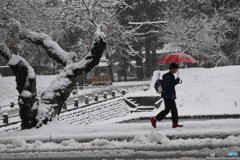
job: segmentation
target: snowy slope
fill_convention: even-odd
[[[44,158],[53,158],[58,159],[55,157],[72,158],[109,158],[114,157],[121,158],[138,157],[142,158],[151,157],[163,157],[167,158],[180,157],[184,159],[194,159],[190,157],[197,157],[203,159],[210,157],[210,153],[215,153],[215,156],[220,158],[219,153],[224,154],[224,157],[230,158],[226,153],[233,152],[240,153],[240,136],[239,119],[205,120],[179,120],[185,126],[182,128],[171,128],[171,121],[165,120],[157,123],[157,129],[153,128],[148,120],[131,123],[115,123],[122,120],[146,116],[152,116],[158,113],[163,106],[153,112],[128,114],[124,108],[125,114],[105,121],[91,120],[94,123],[86,124],[79,124],[77,123],[71,124],[66,120],[59,121],[55,120],[44,126],[38,129],[34,128],[30,130],[4,132],[5,128],[0,128],[0,159],[15,158],[31,159]],[[240,66],[231,66],[227,67],[221,67],[208,69],[200,68],[180,69],[180,77],[184,82],[176,87],[178,97],[177,102],[180,115],[222,114],[240,114],[240,90],[239,86],[240,74]],[[1,77],[1,99],[10,99],[13,97],[5,90],[14,90],[15,86],[11,82],[10,78]],[[130,93],[126,96],[149,95],[157,95],[153,89],[148,89],[150,91]],[[41,84],[49,83],[46,78]],[[103,106],[107,106],[109,101],[105,101]],[[96,105],[93,111],[97,110],[96,106],[101,108],[101,105]],[[88,114],[88,118],[94,114],[96,112],[92,112],[93,114]],[[82,115],[76,115],[80,120]],[[161,71],[161,74],[166,73],[166,71]],[[6,89],[2,86],[10,86]],[[104,112],[108,111],[103,107]],[[66,112],[63,115],[69,116]]]
[[[196,68],[180,69],[180,77],[183,82],[182,84],[176,86],[177,96],[178,97],[176,101],[179,109],[179,115],[194,115],[223,114],[240,114],[240,66],[228,66],[226,67],[220,67],[207,69],[203,68]],[[16,90],[15,77],[0,77],[0,105],[2,106],[7,104],[11,101],[17,102],[17,96],[18,94]],[[40,94],[43,90],[49,86],[51,82],[55,77],[53,76],[37,76],[38,94]],[[125,85],[143,84],[147,82],[118,82],[113,84],[116,86]],[[149,92],[139,93],[133,93],[133,96],[141,95],[145,94],[148,95],[157,95],[153,88],[149,88]],[[82,95],[89,93],[94,93],[94,89],[85,89],[85,90],[78,92]],[[166,71],[161,71],[161,77]],[[152,84],[153,82],[148,82]]]
[[[180,69],[180,77],[183,83],[176,86],[177,96],[177,105],[179,109],[179,115],[183,116],[194,115],[212,115],[235,114],[240,114],[240,66],[228,66],[226,67],[220,67],[207,69],[203,68],[194,68]],[[17,102],[17,96],[18,94],[16,90],[15,77],[0,77],[0,105],[2,106],[7,104],[11,101]],[[37,76],[38,94],[39,94],[50,85],[51,81],[56,77],[54,76]],[[135,85],[143,85],[147,83],[151,84],[153,86],[154,81],[144,82],[117,82],[113,84],[114,86]],[[152,95],[157,96],[155,91],[151,86],[148,92],[141,92],[129,94],[129,96],[133,96]],[[90,93],[94,93],[95,88],[90,88],[79,91],[79,95],[82,95]],[[166,71],[161,71],[161,77]],[[162,108],[164,107],[162,104]]]
[[[179,109],[179,114],[183,115],[202,114],[240,114],[240,66],[230,66],[226,67],[221,67],[208,69],[200,68],[180,69],[180,77],[184,82],[176,87],[177,93],[177,98],[178,96],[177,102]]]

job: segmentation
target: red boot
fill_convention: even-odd
[[[183,125],[175,124],[174,125],[173,123],[172,128],[183,127]]]
[[[156,124],[157,120],[153,117],[151,118],[150,119],[151,123],[154,128],[156,128]]]

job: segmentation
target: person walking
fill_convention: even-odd
[[[150,122],[154,128],[158,127],[156,125],[157,121],[161,121],[171,110],[172,118],[172,127],[175,128],[179,127],[183,127],[183,125],[179,125],[178,122],[178,112],[175,101],[176,97],[176,95],[175,86],[180,83],[180,78],[176,78],[175,80],[174,74],[177,73],[179,66],[179,65],[175,63],[171,63],[169,66],[169,70],[170,70],[168,73],[164,74],[162,79],[163,85],[162,83],[163,91],[161,96],[164,100],[165,108],[165,110],[161,111],[157,116],[150,118]]]

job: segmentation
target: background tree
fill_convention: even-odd
[[[238,30],[234,27],[238,22],[237,16],[232,16],[234,15],[232,11],[234,11],[235,15],[239,14],[239,1],[213,1],[209,0],[199,1],[191,1],[187,0],[175,1],[170,0],[166,2],[167,4],[164,9],[164,13],[167,21],[169,22],[167,26],[159,26],[160,28],[164,28],[164,39],[165,43],[172,43],[176,44],[182,48],[180,52],[185,52],[191,55],[200,61],[200,65],[207,67],[212,67],[220,64],[223,65],[231,64],[231,58],[230,54],[234,55],[238,55],[236,42],[238,41]],[[231,21],[228,20],[228,16],[236,18],[231,18],[230,17]],[[237,49],[233,52],[232,48]],[[235,24],[233,26],[230,24]]]
[[[164,18],[161,10],[165,3],[164,1],[159,1],[129,0],[125,0],[125,2],[123,5],[127,6],[131,6],[129,8],[125,10],[123,14],[119,17],[119,19],[122,25],[129,26],[134,32],[134,34],[132,40],[132,46],[134,46],[134,50],[138,53],[143,53],[142,50],[144,50],[145,54],[144,59],[141,61],[145,60],[145,65],[144,63],[145,69],[145,76],[146,78],[150,78],[152,74],[153,70],[157,70],[156,59],[156,49],[160,47],[161,45],[161,29],[157,27],[152,23],[150,22],[157,21],[162,21]],[[138,55],[140,56],[135,56],[138,63],[137,68],[140,69],[137,73],[139,74],[138,77],[142,79],[142,70],[143,66],[138,66],[143,64],[140,61],[142,55]],[[140,23],[130,23],[132,22],[142,22]]]

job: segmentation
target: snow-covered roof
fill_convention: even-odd
[[[157,50],[157,54],[172,53],[177,52],[181,52],[182,50],[182,49],[178,44],[174,43],[167,43],[164,47],[163,49],[159,50]]]
[[[9,68],[9,66],[0,66],[0,68]]]
[[[108,59],[106,57],[102,57],[100,60],[99,65],[97,66],[101,67],[105,67],[109,66],[108,63]]]
[[[182,50],[181,44],[182,45],[181,43],[167,43],[167,45],[166,43],[162,49],[158,49],[156,50],[156,54],[161,54],[170,53],[181,52]],[[142,54],[145,54],[145,50],[144,51],[143,49]]]

